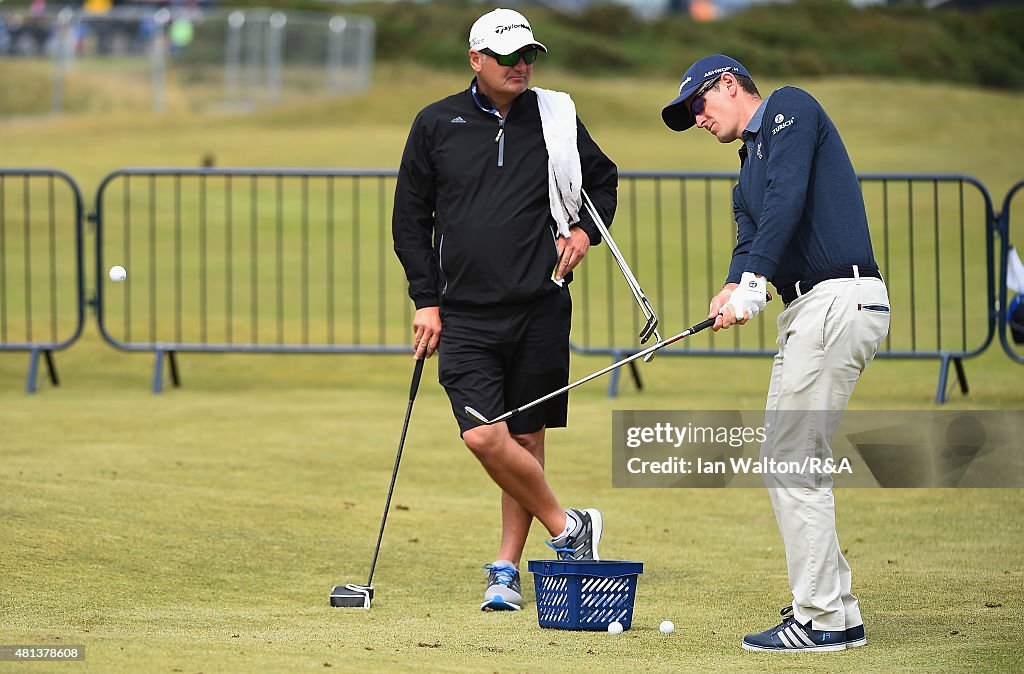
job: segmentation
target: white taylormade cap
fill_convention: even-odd
[[[469,46],[470,50],[479,51],[486,48],[500,55],[511,54],[525,47],[536,47],[546,53],[546,47],[535,40],[530,24],[524,16],[517,11],[498,8],[480,17],[473,25],[470,31]]]

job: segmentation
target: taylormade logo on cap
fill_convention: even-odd
[[[469,46],[471,50],[478,51],[488,49],[498,54],[511,54],[525,47],[534,46],[546,53],[546,47],[535,39],[530,25],[527,19],[517,11],[498,8],[480,17],[472,26],[469,37]]]
[[[532,32],[531,28],[528,24],[523,23],[519,24],[515,24],[507,26],[498,26],[494,29],[497,34],[501,34],[505,32],[516,28],[520,28],[525,29]]]

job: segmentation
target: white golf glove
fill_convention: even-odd
[[[744,272],[738,286],[734,289],[726,306],[733,306],[737,322],[746,318],[750,318],[764,310],[768,297],[765,277],[757,277],[753,272]]]

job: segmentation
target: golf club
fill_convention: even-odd
[[[661,337],[657,330],[659,320],[657,315],[634,275],[617,246],[609,231],[585,190],[581,190],[584,205],[607,244],[610,251],[618,265],[646,319],[646,323],[639,333],[641,344],[646,343],[653,335],[656,341],[661,341]],[[645,363],[654,357],[654,351],[645,358]]]
[[[464,410],[471,418],[485,425],[489,425],[503,421],[514,415],[547,401],[572,389],[637,359],[643,357],[695,333],[703,330],[714,325],[717,317],[705,320],[670,338],[662,340],[651,346],[567,385],[540,398],[492,419],[488,419],[472,407],[465,406]]]
[[[395,485],[414,402],[419,385],[425,360],[425,356],[416,361],[411,383],[408,403],[400,438],[389,489],[367,583],[363,585],[350,584],[335,586],[330,594],[330,606],[335,607],[356,607],[369,609],[374,595],[372,580],[381,544],[392,495]]]

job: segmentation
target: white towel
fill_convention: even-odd
[[[537,95],[545,143],[549,157],[549,198],[551,211],[556,223],[559,235],[568,237],[570,227],[578,222],[581,203],[582,172],[577,140],[576,110],[574,103],[567,93],[539,88],[533,88]]]
[[[1007,277],[1007,287],[1015,292],[1019,294],[1024,294],[1024,264],[1019,257],[1015,248],[1011,246],[1008,252]]]

